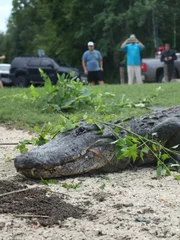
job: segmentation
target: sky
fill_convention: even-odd
[[[12,5],[12,0],[0,0],[0,32],[4,32],[5,33],[7,29],[6,24],[7,26],[8,19],[11,13]]]

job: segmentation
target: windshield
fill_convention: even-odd
[[[65,61],[59,60],[57,61],[60,66],[65,66],[69,67],[69,65],[64,62]]]
[[[61,60],[56,60],[56,62],[53,58],[53,60],[58,66],[71,67],[63,61]]]
[[[53,59],[51,59],[51,60],[56,68],[60,67],[59,66],[55,60]]]
[[[0,65],[0,70],[3,71],[9,71],[10,67],[10,65]]]

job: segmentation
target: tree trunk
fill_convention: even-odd
[[[124,67],[120,66],[120,84],[125,84],[125,76],[124,71],[125,71]]]

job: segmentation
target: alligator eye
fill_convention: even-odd
[[[86,129],[83,127],[79,127],[76,131],[77,136],[78,135],[82,134],[86,132]]]

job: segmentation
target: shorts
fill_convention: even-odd
[[[94,82],[99,83],[97,82],[102,81],[102,71],[100,70],[98,71],[89,71],[88,74],[88,80],[89,84],[90,82]]]

